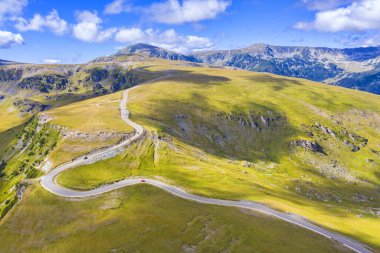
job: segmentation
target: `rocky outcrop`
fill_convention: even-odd
[[[110,88],[111,92],[119,91],[120,90],[131,87],[137,84],[138,82],[137,76],[135,75],[134,71],[128,68],[127,69],[111,65],[103,68],[99,67],[93,68],[85,71],[90,74],[85,80],[87,84],[92,84],[93,90],[97,92],[102,91],[100,92],[105,93],[106,91],[103,84],[106,83],[111,83]]]
[[[26,77],[21,80],[18,84],[19,88],[24,89],[29,89],[39,91],[44,93],[48,93],[53,90],[64,90],[67,88],[68,84],[68,77],[62,74],[37,74],[37,75]]]
[[[335,138],[336,137],[336,133],[332,130],[329,128],[319,124],[320,123],[315,122],[317,123],[315,123],[317,128],[319,128],[322,132],[331,136]]]
[[[112,84],[111,87],[111,91],[113,92],[136,85],[138,83],[138,79],[133,70],[129,69],[123,70],[125,69],[123,69],[119,68],[115,69],[111,72],[111,80]]]
[[[23,70],[20,68],[0,68],[0,82],[4,82],[17,81],[21,79],[23,74]]]
[[[291,142],[291,145],[297,147],[301,147],[308,151],[311,151],[317,153],[326,154],[321,146],[317,143],[312,141],[304,140],[296,140]]]
[[[306,131],[309,136],[314,138],[318,140],[328,140],[329,138],[333,138],[339,141],[346,146],[350,148],[352,152],[356,152],[365,147],[368,143],[368,139],[357,134],[353,132],[350,132],[340,126],[335,131],[328,127],[320,124],[316,121],[315,125],[307,127]]]
[[[269,111],[263,115],[262,113],[250,112],[248,115],[244,116],[241,114],[235,114],[217,113],[216,116],[220,118],[234,122],[243,127],[248,127],[259,131],[272,129],[272,130],[286,125],[287,120],[285,116],[281,114]]]
[[[18,99],[16,98],[13,102],[13,106],[17,107],[20,113],[30,113],[32,114],[50,109],[52,107],[49,105],[44,104],[34,101],[35,100],[23,99]]]
[[[99,82],[106,79],[109,75],[109,71],[107,69],[101,68],[90,68],[92,69],[88,70],[89,74],[89,80],[91,80],[93,82]]]

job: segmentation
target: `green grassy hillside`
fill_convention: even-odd
[[[131,66],[120,64],[120,65],[109,63],[91,63],[79,65],[70,65],[24,64],[18,65],[0,66],[0,116],[3,120],[0,123],[0,132],[5,131],[15,126],[26,122],[36,113],[87,99],[98,96],[115,92],[137,84],[139,81]]]
[[[379,221],[380,191],[380,100],[378,96],[338,87],[334,87],[299,79],[288,78],[267,74],[260,74],[226,69],[191,67],[182,64],[156,60],[144,67],[144,74],[152,76],[170,74],[170,78],[135,89],[130,95],[131,118],[150,130],[145,139],[123,154],[115,158],[67,171],[58,177],[58,181],[67,187],[86,189],[133,175],[147,175],[165,180],[198,194],[221,198],[258,200],[281,210],[303,215],[322,225],[353,237],[380,249]]]
[[[14,122],[7,115],[3,115],[5,120],[0,123],[0,130],[9,129],[0,132],[0,219],[22,198],[22,193],[26,186],[23,180],[41,176],[53,167],[94,150],[116,144],[124,138],[132,131],[132,127],[125,124],[119,117],[119,105],[122,93],[115,93],[107,95],[86,100],[79,103],[73,103],[66,106],[60,107],[32,116],[32,113],[21,117],[17,116],[18,121]]]
[[[34,187],[26,193],[26,198],[10,214],[0,225],[0,243],[2,252],[82,252],[229,252],[350,252],[340,245],[313,233],[279,220],[253,212],[223,207],[204,205],[179,199],[150,186],[141,185],[112,192],[99,197],[80,201],[63,199],[52,195],[39,187]]]
[[[23,179],[37,177],[52,167],[93,150],[116,143],[133,130],[119,118],[118,107],[122,92],[104,95],[98,83],[109,93],[129,86],[136,81],[143,82],[160,78],[164,78],[142,86],[130,92],[128,105],[133,120],[141,124],[148,130],[145,136],[114,158],[69,170],[58,176],[57,181],[64,186],[77,189],[88,189],[128,177],[144,175],[174,184],[199,195],[228,199],[243,199],[260,201],[280,210],[302,215],[319,224],[353,237],[380,250],[380,136],[380,101],[379,96],[298,79],[226,69],[192,66],[187,63],[152,59],[146,62],[137,62],[133,72],[128,68],[123,70],[114,64],[96,64],[87,66],[69,75],[66,90],[60,90],[50,84],[52,75],[61,75],[72,65],[59,70],[60,66],[47,66],[53,70],[34,75],[17,94],[7,93],[0,103],[0,114],[5,120],[0,122],[0,157],[6,161],[0,165],[0,215],[4,216],[21,197],[26,184]],[[176,199],[150,187],[141,186],[108,194],[95,199],[71,202],[52,196],[38,187],[31,189],[20,204],[7,215],[0,226],[0,243],[13,252],[32,251],[42,248],[46,251],[71,252],[75,246],[85,252],[100,248],[106,250],[118,248],[134,251],[135,247],[151,251],[151,246],[181,237],[172,245],[175,253],[195,243],[200,251],[213,251],[230,247],[240,252],[256,250],[263,252],[272,252],[267,247],[275,242],[275,252],[302,252],[312,249],[325,252],[339,250],[318,236],[272,219],[259,216],[259,221],[232,209],[205,206]],[[179,224],[190,223],[197,212],[202,212],[203,217],[211,217],[214,230],[206,235],[207,241],[199,240],[198,222],[188,234],[176,229]],[[100,208],[107,203],[122,203],[106,211]],[[83,240],[100,242],[88,247],[82,245]],[[44,112],[33,118],[44,105],[51,105]],[[152,210],[159,200],[163,201],[162,209]],[[21,237],[26,244],[14,244],[14,240]],[[2,87],[15,87],[8,80]],[[129,233],[131,240],[126,242],[124,233]],[[43,93],[40,88],[47,89],[49,95]],[[298,238],[284,241],[287,236]],[[263,231],[258,237],[256,228]],[[135,214],[132,219],[125,214]],[[158,196],[154,201],[150,195]],[[148,222],[150,230],[145,232]],[[143,210],[150,210],[146,216]],[[116,82],[123,85],[115,87]]]

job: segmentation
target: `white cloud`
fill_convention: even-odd
[[[363,32],[365,33],[355,34],[346,34],[342,35],[338,42],[345,46],[346,47],[364,47],[379,46],[380,44],[380,33],[368,32]]]
[[[301,0],[302,4],[306,6],[308,9],[313,10],[317,10],[322,11],[332,9],[334,8],[343,6],[351,3],[355,1],[353,0]]]
[[[42,62],[46,64],[56,64],[61,63],[61,60],[59,59],[55,59],[49,58],[47,59],[43,59]]]
[[[146,33],[142,30],[139,28],[129,28],[127,29],[122,29],[117,32],[115,36],[115,40],[119,42],[140,42],[146,40],[147,37],[147,33]]]
[[[376,30],[380,30],[380,0],[364,0],[360,1],[356,1],[351,4],[347,6],[334,9],[317,12],[315,16],[315,20],[311,22],[300,22],[296,23],[294,27],[297,29],[309,30],[314,29],[323,32],[357,31]]]
[[[379,35],[368,38],[365,38],[361,44],[360,45],[364,47],[366,47],[379,46],[380,44],[380,33]]]
[[[8,31],[0,31],[0,48],[8,48],[14,45],[20,45],[22,44],[24,40],[21,34],[15,34]]]
[[[133,10],[133,6],[124,0],[115,0],[107,5],[106,6],[104,12],[106,14],[112,15],[113,14],[118,14],[124,12],[130,12]]]
[[[22,13],[23,9],[27,6],[28,2],[28,0],[1,0],[0,3],[0,22],[4,21],[6,19],[13,19],[17,17]]]
[[[207,38],[195,36],[191,35],[187,36],[178,35],[174,29],[170,29],[163,32],[161,32],[158,30],[149,29],[143,30],[139,28],[125,28],[118,31],[115,36],[115,41],[123,43],[148,43],[157,46],[165,48],[171,50],[182,53],[186,53],[194,51],[198,51],[202,50],[209,49],[213,46],[213,43]]]
[[[116,28],[111,28],[103,30],[101,27],[102,19],[99,18],[96,12],[84,11],[77,13],[77,24],[74,25],[73,29],[73,33],[74,37],[80,40],[87,42],[102,42],[107,40],[113,37],[113,36],[117,30]]]
[[[28,22],[26,19],[22,18],[18,18],[18,23],[14,26],[20,31],[43,31],[45,27],[46,28],[50,29],[52,32],[58,35],[62,35],[66,33],[68,30],[68,23],[64,20],[60,18],[58,13],[54,8],[48,15],[44,17],[39,14],[35,14],[32,19],[31,18]]]
[[[216,16],[225,11],[231,4],[230,0],[183,0],[182,4],[179,0],[166,0],[165,2],[155,3],[149,7],[144,10],[148,18],[149,18],[160,23],[173,24],[180,24],[188,22],[197,22],[203,20],[216,18]]]
[[[115,0],[109,4],[105,7],[104,13],[107,14],[117,14],[122,12],[123,4],[124,4],[124,0]]]

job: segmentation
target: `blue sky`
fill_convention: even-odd
[[[0,0],[0,59],[38,63],[46,62],[75,63],[86,62],[98,56],[111,54],[123,47],[139,42],[149,43],[183,53],[201,50],[241,48],[254,43],[265,43],[275,45],[346,47],[373,46],[380,44],[380,0],[254,0],[98,0],[94,1],[30,0]]]

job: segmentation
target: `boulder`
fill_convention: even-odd
[[[321,146],[317,143],[312,141],[304,140],[294,140],[296,141],[292,141],[291,144],[293,146],[301,147],[305,149],[305,150],[312,151],[312,152],[326,154]]]

